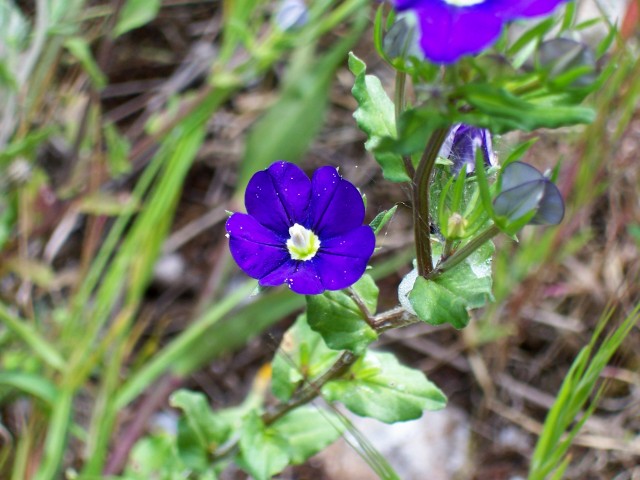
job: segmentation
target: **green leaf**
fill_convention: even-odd
[[[371,276],[365,273],[362,278],[351,287],[352,289],[358,296],[367,308],[368,312],[372,315],[376,313],[379,290],[375,282]]]
[[[341,402],[352,412],[362,416],[372,417],[387,423],[391,423],[419,418],[424,410],[437,410],[445,407],[447,399],[440,389],[434,384],[420,371],[401,365],[392,354],[368,351],[352,368],[348,378],[331,381],[323,387],[322,393],[328,400]]]
[[[431,280],[427,280],[422,277],[418,277],[409,296],[410,303],[417,315],[421,320],[433,325],[440,325],[445,323],[449,323],[458,329],[463,328],[469,323],[469,317],[464,298],[454,293],[443,286]]]
[[[161,0],[127,0],[120,13],[118,22],[114,29],[113,36],[117,37],[129,31],[140,27],[150,22],[157,16],[161,5]]]
[[[302,314],[285,334],[272,364],[272,390],[274,395],[282,401],[287,401],[303,381],[311,381],[330,367],[339,356],[339,352],[328,348],[320,335],[312,330],[307,323],[306,316]]]
[[[344,432],[344,425],[339,421],[334,413],[311,406],[303,406],[292,411],[274,423],[270,428],[287,441],[289,448],[289,463],[294,464],[301,464],[333,442]]]
[[[129,155],[131,146],[127,139],[120,134],[114,124],[109,123],[104,126],[104,136],[106,143],[108,155],[107,156],[107,161],[110,172],[115,177],[130,172],[132,167],[129,161]]]
[[[96,89],[101,90],[107,85],[107,78],[94,59],[89,46],[85,39],[78,37],[73,37],[68,39],[67,39],[64,45],[71,54],[78,60],[89,77],[93,85]]]
[[[388,210],[380,212],[373,220],[370,224],[370,227],[374,230],[374,234],[378,234],[382,229],[391,219],[395,213],[397,209],[397,204],[395,206]]]
[[[240,455],[237,462],[257,480],[267,480],[284,469],[289,464],[288,441],[275,431],[266,427],[256,412],[252,412],[245,420],[239,443]]]
[[[307,320],[310,327],[321,335],[329,348],[337,350],[349,350],[356,354],[360,354],[370,343],[377,339],[377,334],[366,322],[364,316],[353,299],[341,291],[328,291],[320,295],[313,295],[307,296]],[[377,288],[371,288],[372,279],[364,280],[365,276],[353,287],[368,307],[377,301]]]
[[[182,409],[183,415],[179,422],[177,444],[180,457],[187,466],[201,470],[206,470],[209,463],[208,457],[217,447],[228,439],[231,429],[229,423],[220,415],[216,415],[211,409],[206,397],[202,393],[185,390],[179,390],[172,395],[170,399],[171,407]]]
[[[495,250],[492,242],[487,242],[457,266],[436,277],[434,280],[437,284],[456,294],[465,300],[467,308],[478,308],[483,306],[489,301],[493,300],[492,291],[492,270],[491,266],[492,256]]]
[[[449,116],[444,115],[441,111],[430,108],[422,108],[418,109],[408,109],[403,112],[400,117],[397,128],[398,132],[397,138],[394,136],[386,136],[380,139],[376,146],[376,152],[380,153],[385,152],[389,152],[399,155],[411,155],[417,152],[422,152],[426,145],[427,140],[436,129],[452,124],[456,122],[456,115],[452,114]]]
[[[55,402],[58,392],[56,386],[48,380],[38,375],[21,371],[4,371],[0,373],[0,385],[6,387],[14,388],[37,398],[52,406]]]
[[[460,120],[464,122],[464,117],[468,115],[468,123],[488,128],[495,133],[504,133],[511,130],[519,130],[530,131],[540,128],[555,128],[582,123],[591,123],[595,117],[594,111],[590,108],[563,104],[560,100],[549,99],[545,101],[541,99],[535,102],[523,100],[503,89],[486,84],[472,84],[461,87],[458,91],[479,113],[473,112],[467,115],[461,115]]]
[[[368,135],[368,139],[364,147],[373,153],[376,160],[382,168],[384,177],[391,181],[402,182],[411,180],[404,167],[402,156],[395,153],[380,151],[375,151],[383,137],[396,137],[395,113],[394,105],[387,95],[379,79],[372,75],[366,75],[366,64],[350,51],[349,56],[349,68],[355,77],[352,93],[359,104],[353,115],[359,128]]]
[[[420,319],[432,325],[438,325],[449,323],[458,329],[467,326],[469,319],[467,309],[483,307],[488,301],[493,300],[492,289],[492,274],[491,264],[494,247],[492,242],[488,241],[481,246],[459,264],[430,280],[418,277],[409,296],[411,305]],[[434,256],[439,256],[441,248],[437,244],[434,248]]]
[[[178,455],[173,438],[166,434],[149,437],[145,437],[138,441],[133,448],[130,456],[129,463],[125,471],[124,478],[128,480],[145,480],[153,478],[159,480],[172,480],[176,478],[183,478],[188,474],[189,470],[181,461]]]

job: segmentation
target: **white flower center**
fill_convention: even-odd
[[[465,7],[483,3],[487,0],[444,0],[445,2],[446,3],[452,5],[461,7]]]
[[[312,231],[298,224],[294,224],[289,230],[290,237],[286,243],[287,247],[292,259],[306,261],[312,259],[316,254],[320,247],[320,241],[317,235]]]

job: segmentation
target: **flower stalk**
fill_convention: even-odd
[[[428,274],[425,278],[429,280],[451,269],[459,264],[485,243],[497,235],[501,230],[494,224],[493,224],[471,240],[458,250],[454,252],[451,256],[447,258]]]

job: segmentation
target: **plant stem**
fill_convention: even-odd
[[[430,239],[429,187],[433,170],[437,156],[448,133],[450,127],[442,127],[436,129],[431,135],[414,176],[413,189],[412,193],[413,199],[414,230],[416,249],[416,258],[419,275],[427,277],[433,269]]]
[[[333,365],[321,376],[302,390],[288,401],[275,406],[273,410],[264,414],[261,418],[266,425],[270,425],[293,409],[309,402],[318,396],[322,387],[329,381],[342,376],[355,362],[359,357],[349,351],[344,351]]]
[[[491,225],[477,236],[471,240],[440,264],[425,277],[429,280],[437,276],[454,267],[460,263],[485,243],[502,231],[495,225]]]
[[[406,73],[400,71],[396,71],[395,89],[394,96],[395,116],[396,134],[399,124],[400,117],[405,108]],[[411,178],[413,178],[415,174],[415,170],[410,157],[405,155],[402,158],[407,175]]]
[[[349,295],[356,304],[357,305],[365,320],[373,329],[374,326],[374,319],[371,314],[371,313],[361,297],[358,294],[353,287],[348,287],[347,291]]]

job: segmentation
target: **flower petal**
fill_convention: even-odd
[[[568,0],[492,0],[490,7],[494,13],[506,20],[511,20],[519,18],[527,18],[545,15],[552,12],[558,5]]]
[[[308,295],[320,294],[325,290],[321,282],[314,263],[310,261],[296,261],[290,259],[268,275],[260,279],[260,284],[266,286],[277,286],[286,283],[292,291],[299,294]]]
[[[305,223],[307,216],[307,211],[311,189],[311,182],[305,173],[297,166],[291,163],[281,161],[273,164],[266,170],[258,172],[249,181],[245,194],[245,205],[248,213],[257,219],[261,224],[283,236],[288,237],[288,229],[295,223]]]
[[[322,167],[316,171],[312,179],[312,193],[309,211],[310,228],[320,237],[321,243],[328,239],[349,231],[362,225],[365,214],[364,203],[360,194],[355,186],[340,176],[334,167]]]
[[[325,241],[317,255],[313,260],[323,285],[326,290],[338,290],[348,287],[361,278],[365,271],[368,262],[375,248],[375,236],[372,229],[368,226],[361,226],[341,236]]]
[[[250,215],[235,213],[227,220],[226,227],[230,240],[230,249],[232,256],[240,268],[249,276],[260,279],[274,270],[287,261],[291,257],[282,240],[274,233],[259,223]]]
[[[463,55],[478,53],[493,43],[498,37],[501,31],[503,20],[496,15],[493,10],[482,4],[463,7],[450,5],[441,0],[439,1],[422,1],[416,11],[419,21],[421,32],[421,47],[426,57],[431,61],[437,63],[450,63],[454,62]]]

